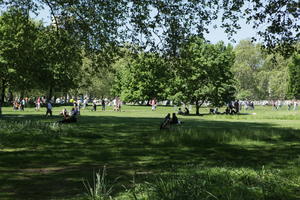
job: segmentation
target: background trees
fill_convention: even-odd
[[[8,89],[11,91],[18,92],[20,97],[24,97],[24,94],[36,89],[48,92],[48,98],[52,97],[54,91],[68,91],[77,85],[76,80],[78,80],[79,69],[81,64],[81,44],[65,30],[61,28],[51,26],[47,27],[43,27],[41,23],[32,21],[28,14],[24,13],[20,10],[13,8],[4,13],[0,18],[0,72],[1,102],[3,102]]]
[[[234,61],[234,56],[231,45],[226,47],[222,42],[215,45],[210,44],[199,38],[192,38],[188,43],[181,48],[180,53],[180,63],[176,69],[174,69],[175,79],[174,85],[172,88],[174,96],[179,102],[192,103],[196,104],[196,114],[199,114],[199,109],[204,102],[209,102],[214,106],[221,106],[233,99],[234,92],[235,92],[233,76],[232,72],[230,70]]]
[[[0,101],[4,102],[5,93],[6,89],[10,88],[12,90],[19,91],[23,91],[32,86],[33,82],[31,80],[33,74],[35,70],[36,64],[32,58],[32,53],[34,50],[34,42],[37,37],[39,30],[39,25],[31,20],[19,10],[12,9],[0,16],[0,77],[1,97]]]
[[[106,97],[111,97],[111,91],[114,80],[114,72],[116,72],[112,69],[103,67],[100,72],[94,70],[93,65],[94,65],[93,60],[84,55],[81,67],[78,72],[79,74],[78,86],[76,89],[72,90],[76,94],[80,94],[84,96],[93,97],[99,97],[103,98]]]
[[[238,19],[243,16],[257,28],[267,20],[267,28],[258,34],[264,35],[265,43],[277,51],[295,47],[294,44],[300,36],[296,33],[299,27],[295,20],[299,15],[299,9],[296,1],[287,1],[278,0],[270,2],[264,1],[230,1],[224,0],[206,1],[133,1],[129,0],[115,1],[58,1],[54,0],[24,1],[14,1],[8,0],[0,2],[7,10],[0,19],[0,34],[1,38],[0,63],[1,72],[0,82],[2,101],[9,88],[15,92],[28,92],[28,90],[39,90],[41,94],[47,94],[49,99],[56,93],[64,94],[71,92],[75,94],[84,93],[101,97],[116,95],[127,101],[146,101],[152,98],[163,99],[172,98],[179,101],[196,103],[199,107],[203,101],[209,101],[212,105],[219,106],[232,99],[234,93],[232,71],[236,80],[237,97],[243,99],[271,99],[287,97],[287,81],[294,72],[288,73],[288,67],[289,60],[275,53],[271,54],[261,49],[262,44],[255,44],[249,41],[242,41],[234,50],[236,57],[234,67],[230,70],[234,57],[230,46],[226,47],[221,43],[213,45],[200,40],[210,24],[219,16],[222,16],[222,25],[230,37],[238,27]],[[38,12],[41,6],[49,7],[54,18],[51,26],[46,27],[42,24],[35,22],[29,18],[29,13]],[[140,49],[126,54],[119,49],[125,48],[127,43]]]
[[[289,65],[289,73],[290,77],[289,82],[289,95],[292,99],[293,98],[299,99],[300,97],[300,54],[295,54],[292,59],[292,61]]]
[[[269,53],[262,50],[260,44],[255,44],[249,40],[244,40],[239,43],[234,49],[236,56],[235,63],[232,70],[237,81],[237,98],[240,99],[258,100],[267,99],[265,100],[274,99],[283,99],[287,97],[288,81],[289,77],[288,68],[288,64],[290,60],[285,58],[277,53]]]
[[[118,61],[115,65],[116,72],[115,83],[113,91],[116,96],[120,96],[124,101],[134,102],[143,101],[148,101],[154,98],[158,100],[165,100],[167,97],[168,91],[170,84],[171,73],[166,62],[160,55],[153,53],[147,53],[139,52],[136,54],[129,51],[123,58]]]
[[[52,26],[44,28],[40,33],[35,43],[36,60],[37,60],[39,67],[36,76],[36,80],[37,88],[47,91],[47,96],[49,100],[53,95],[54,91],[62,92],[65,93],[72,89],[77,87],[79,83],[80,68],[82,63],[81,46],[79,42],[70,34],[62,28],[56,28]]]

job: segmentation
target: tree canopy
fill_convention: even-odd
[[[36,40],[39,30],[39,25],[30,20],[22,13],[17,10],[12,9],[8,12],[4,13],[0,18],[0,39],[1,37],[0,46],[0,72],[1,100],[3,103],[4,97],[4,92],[7,87],[10,87],[18,91],[22,91],[28,87],[32,86],[33,82],[31,80],[33,72],[37,69],[35,69],[37,63],[31,57],[34,50],[34,41]]]
[[[234,99],[234,94],[235,92],[233,75],[231,71],[231,68],[234,62],[234,55],[232,51],[234,49],[230,46],[226,46],[221,42],[215,45],[206,42],[202,39],[198,38],[192,38],[189,42],[182,47],[180,51],[180,65],[174,69],[175,78],[173,80],[172,91],[175,97],[179,102],[192,103],[196,105],[196,114],[199,114],[199,109],[202,104],[206,102],[210,102],[212,106],[221,106]]]
[[[289,65],[290,78],[289,81],[289,93],[290,97],[298,99],[300,98],[300,54],[295,54],[292,59],[292,61]]]
[[[107,0],[103,1],[95,0],[25,0],[1,0],[0,4],[6,7],[16,7],[22,9],[25,13],[30,11],[37,13],[46,7],[50,8],[51,14],[55,23],[60,24],[73,33],[79,36],[91,47],[98,49],[104,48],[108,43],[113,44],[117,44],[121,42],[129,42],[145,47],[160,48],[170,53],[174,54],[182,42],[192,35],[202,36],[204,32],[208,32],[208,26],[214,23],[217,18],[221,17],[223,27],[230,38],[233,39],[233,34],[240,28],[239,21],[242,17],[255,28],[263,39],[265,45],[271,49],[284,50],[288,53],[287,48],[291,48],[296,41],[299,41],[300,36],[299,31],[300,26],[299,21],[300,12],[299,1],[295,0],[274,0],[270,1],[260,0],[218,0],[202,1],[189,0],[185,1],[171,0],[146,0],[142,1],[130,0]]]
[[[61,28],[51,26],[45,27],[40,23],[33,21],[28,15],[17,9],[10,9],[0,17],[0,35],[1,39],[0,44],[0,74],[1,102],[3,102],[6,90],[19,91],[22,98],[25,91],[37,89],[48,91],[48,97],[51,98],[54,90],[59,91],[67,91],[77,85],[76,80],[78,77],[78,70],[81,64],[81,44],[65,30]]]
[[[290,60],[285,58],[277,53],[269,53],[261,49],[261,45],[253,43],[249,40],[243,40],[236,46],[234,50],[236,57],[234,65],[232,70],[237,81],[237,99],[247,100],[254,99],[258,100],[267,99],[283,99],[287,97],[288,81],[289,78],[288,67]]]
[[[158,100],[165,100],[167,97],[171,75],[167,63],[160,55],[152,53],[146,53],[140,52],[136,54],[132,53],[127,54],[115,64],[116,70],[115,84],[113,90],[113,91],[116,96],[120,95],[123,100],[129,102],[148,101],[155,98]]]

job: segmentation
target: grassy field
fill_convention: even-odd
[[[77,123],[60,125],[54,122],[60,120],[58,114],[64,107],[54,108],[54,117],[44,118],[45,111],[35,112],[32,107],[23,111],[12,111],[12,108],[4,108],[4,117],[0,118],[0,199],[87,199],[83,179],[92,183],[94,173],[106,166],[107,175],[106,179],[112,182],[113,188],[112,196],[116,199],[241,199],[292,199],[300,199],[300,111],[287,111],[287,107],[274,112],[271,107],[257,107],[255,111],[242,111],[243,115],[228,116],[224,115],[180,116],[180,120],[184,121],[183,125],[173,127],[169,130],[160,131],[159,126],[166,114],[174,112],[174,107],[158,107],[157,111],[151,111],[151,107],[139,106],[124,106],[121,112],[113,112],[109,107],[107,111],[90,112],[90,108],[82,111]],[[209,109],[202,109],[200,113],[207,113]]]

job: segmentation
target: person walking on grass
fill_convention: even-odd
[[[97,109],[97,103],[96,105],[97,102],[95,98],[93,101],[93,107],[92,111],[96,111]]]
[[[88,103],[87,97],[86,96],[83,102],[83,109],[85,109]]]
[[[49,100],[46,106],[47,110],[46,111],[46,116],[47,118],[48,114],[52,117],[52,105],[50,101]]]
[[[102,111],[105,111],[105,105],[106,107],[105,100],[103,98],[101,102],[102,107]]]
[[[151,100],[152,111],[155,111],[156,109],[157,103],[156,98],[155,98]]]
[[[38,111],[40,110],[41,100],[39,96],[36,101],[36,106],[35,110]]]
[[[22,99],[20,103],[21,103],[21,110],[24,111],[25,105],[25,99]]]
[[[294,111],[298,109],[298,103],[295,99],[294,104],[294,108],[293,109]]]

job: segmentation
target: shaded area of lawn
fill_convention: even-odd
[[[142,174],[164,172],[177,168],[185,168],[192,165],[211,167],[222,166],[261,169],[261,167],[284,169],[300,165],[300,131],[290,128],[278,128],[269,123],[256,123],[202,120],[185,118],[182,126],[169,130],[159,131],[159,125],[162,119],[153,117],[149,118],[141,117],[101,116],[81,116],[78,123],[52,129],[46,134],[37,131],[30,124],[14,135],[11,133],[3,134],[0,149],[0,199],[42,199],[65,198],[84,193],[82,178],[90,178],[93,171],[106,165],[111,178],[121,177],[120,184],[128,184],[135,172]],[[0,122],[7,123],[11,121],[23,121],[22,117],[16,117],[8,115]],[[42,119],[40,115],[26,115],[26,119],[38,122]],[[59,118],[43,119],[43,123],[50,125]],[[246,144],[250,139],[254,143]]]

